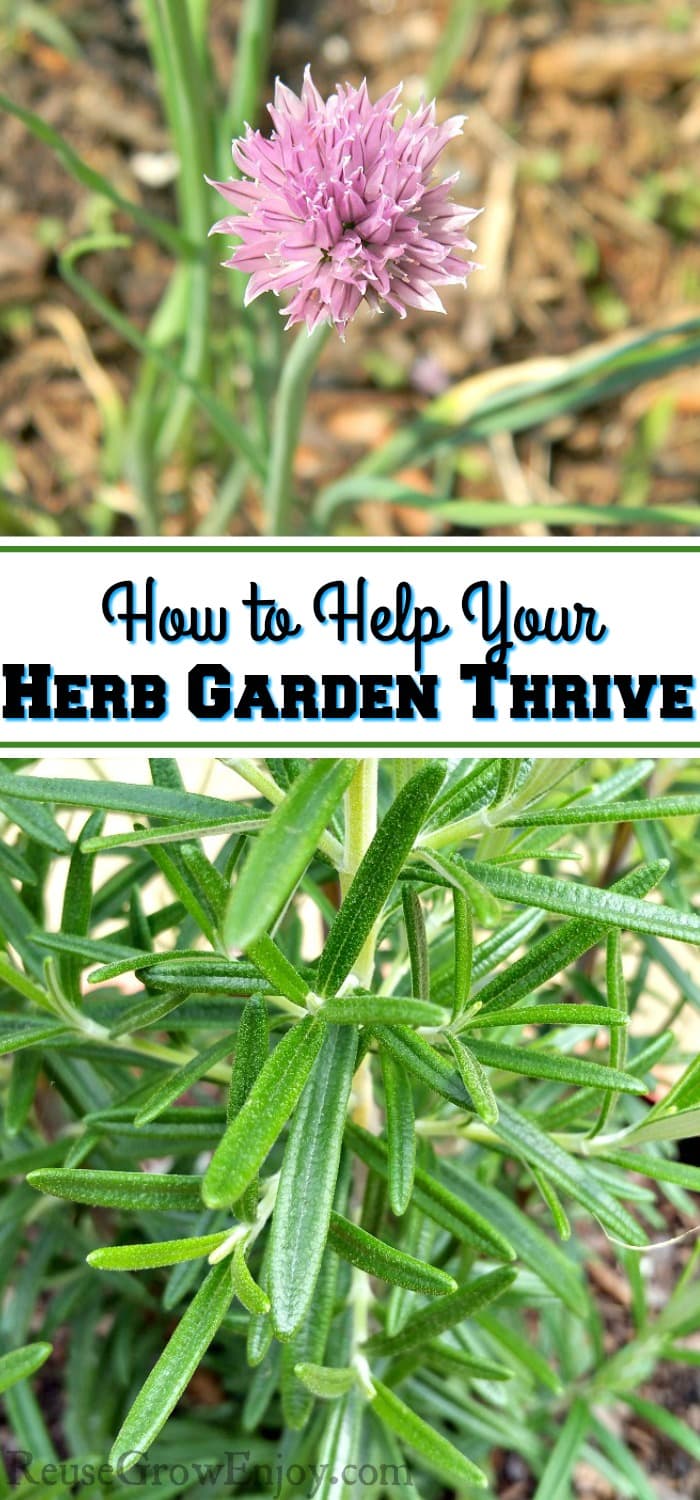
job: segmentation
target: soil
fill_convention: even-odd
[[[532,356],[564,354],[628,327],[674,322],[695,311],[700,290],[700,196],[694,174],[700,137],[700,20],[691,0],[483,2],[442,65],[438,54],[449,8],[445,0],[283,1],[275,33],[270,70],[297,86],[309,58],[320,88],[365,74],[375,96],[404,77],[406,98],[416,100],[428,80],[438,83],[441,114],[468,113],[465,136],[450,149],[450,166],[460,171],[459,197],[487,209],[478,226],[478,253],[485,269],[472,277],[469,290],[449,289],[446,319],[417,313],[407,320],[361,318],[344,347],[334,341],[324,357],[298,460],[298,482],[309,491],[337,475],[426,399],[455,380]],[[100,200],[79,187],[16,119],[5,117],[0,126],[0,195],[4,232],[0,255],[0,408],[5,409],[0,476],[7,497],[72,533],[95,527],[95,495],[106,490],[100,463],[100,396],[113,390],[127,399],[137,368],[134,353],[67,289],[57,274],[56,249],[79,235],[119,224]],[[37,110],[124,193],[163,215],[173,215],[173,163],[136,5],[126,0],[54,0],[46,8],[75,43],[72,56],[22,24],[22,5],[9,7],[2,84],[18,102]],[[614,503],[669,505],[697,500],[700,465],[700,370],[685,370],[586,412],[560,418],[513,441],[506,435],[460,453],[456,494],[481,500],[567,500],[595,508]],[[143,328],[167,281],[171,262],[147,237],[137,233],[131,248],[91,257],[90,274],[99,290]],[[187,533],[208,509],[221,475],[203,458],[188,475],[165,474],[167,529]],[[373,533],[419,532],[433,526],[418,509],[365,504],[341,524]],[[231,76],[239,10],[236,0],[213,0],[214,55],[222,85]],[[122,482],[108,494],[122,530],[133,529],[134,498]],[[253,531],[260,522],[254,499],[245,496],[233,529]],[[426,475],[417,469],[406,476],[413,487],[426,488]],[[156,171],[163,185],[146,186]]]

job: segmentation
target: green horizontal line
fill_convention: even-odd
[[[431,547],[413,544],[380,546],[330,543],[317,547],[302,544],[278,545],[194,545],[187,543],[169,546],[158,543],[152,545],[88,544],[83,546],[55,543],[0,545],[0,552],[55,553],[117,553],[126,555],[158,553],[176,555],[183,552],[202,553],[260,554],[273,553],[302,553],[323,555],[328,552],[368,554],[401,554],[422,553],[427,556],[444,553],[550,553],[593,554],[626,552],[655,554],[700,552],[700,544],[661,545],[664,539],[657,539],[654,543],[637,546],[631,543],[606,543],[596,546],[575,542],[548,544],[490,544],[482,546],[470,544],[439,544]]]
[[[556,749],[589,751],[592,759],[600,749],[620,749],[621,753],[630,755],[643,750],[683,751],[700,748],[700,741],[634,741],[626,745],[619,740],[593,741],[589,744],[575,741],[472,741],[465,738],[455,741],[364,741],[352,743],[316,741],[237,741],[233,742],[215,741],[123,741],[116,740],[91,742],[59,741],[0,742],[0,750],[11,749],[19,755],[36,750],[74,749],[89,752],[100,749],[115,752],[120,750],[147,749],[155,753],[168,749],[190,749],[210,752],[225,749],[229,751],[245,749],[257,752],[289,750],[311,752],[330,750],[349,754],[359,750],[414,750],[418,753],[448,749],[465,750],[509,750]]]

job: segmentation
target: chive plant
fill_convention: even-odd
[[[268,532],[347,530],[349,506],[368,500],[427,509],[435,522],[476,528],[513,525],[512,503],[459,497],[456,451],[504,432],[522,432],[616,396],[700,360],[700,318],[692,315],[667,326],[636,330],[549,360],[544,356],[472,376],[428,401],[396,433],[314,495],[297,495],[294,464],[307,393],[331,320],[343,329],[362,299],[400,311],[440,306],[434,284],[465,277],[472,264],[449,253],[474,211],[449,209],[433,167],[456,122],[433,123],[428,108],[405,112],[398,130],[415,136],[396,156],[395,132],[381,129],[398,102],[400,79],[367,117],[365,95],[333,97],[320,157],[314,151],[327,109],[307,79],[305,102],[293,101],[286,81],[277,94],[277,162],[270,138],[242,137],[246,123],[265,120],[276,0],[242,0],[235,63],[229,88],[219,84],[215,40],[210,33],[210,0],[137,0],[136,7],[178,170],[172,200],[160,214],[122,192],[42,114],[0,94],[0,108],[14,116],[88,195],[80,217],[101,227],[72,239],[68,227],[57,251],[57,268],[90,320],[109,327],[137,358],[136,374],[125,399],[110,381],[92,382],[102,433],[99,488],[89,514],[69,517],[68,529],[115,530],[115,487],[126,481],[136,528],[147,535],[161,532],[176,509],[189,529],[212,536],[243,528],[236,513],[246,496],[251,516]],[[107,252],[132,256],[140,236],[163,252],[163,289],[145,329],[100,289],[91,264]],[[697,504],[613,505],[595,508],[595,524],[624,531],[639,524],[698,528]],[[221,182],[229,206],[250,211],[238,218],[248,242],[229,260],[233,273],[220,272],[207,237],[218,202],[205,177]],[[427,84],[437,92],[458,60],[477,10],[456,0]],[[555,500],[518,508],[517,520],[561,528],[589,524],[591,508]],[[246,306],[266,284],[285,295],[301,278],[305,284],[286,311],[315,329],[311,336],[284,334],[275,295]],[[213,477],[214,500],[199,517],[188,500],[196,470]],[[363,367],[367,332],[361,323],[350,331],[349,368]],[[11,522],[42,533],[57,525],[50,516],[18,518],[16,505]],[[231,141],[237,144],[235,173],[253,171],[254,182],[232,180]],[[416,486],[406,475],[419,464],[429,483]],[[235,218],[220,223],[235,241]],[[368,201],[358,196],[358,174],[365,183]]]
[[[0,896],[3,1118],[0,1265],[4,1287],[0,1376],[10,1433],[8,1473],[28,1495],[51,1483],[101,1496],[134,1482],[167,1493],[344,1495],[359,1483],[376,1494],[498,1491],[496,1454],[510,1450],[528,1467],[536,1500],[565,1500],[579,1460],[594,1466],[622,1496],[654,1497],[656,1490],[623,1435],[625,1413],[640,1417],[697,1461],[698,1434],[641,1389],[661,1360],[698,1362],[687,1341],[700,1327],[696,1251],[680,1245],[681,1274],[662,1308],[647,1287],[657,1247],[692,1228],[700,1169],[678,1160],[675,1143],[700,1134],[700,1068],[675,1024],[683,1006],[700,1003],[690,955],[700,943],[697,891],[700,778],[698,764],[539,760],[231,761],[231,797],[189,793],[174,761],[154,760],[151,782],[56,779],[28,765],[0,769]],[[603,1239],[629,1286],[629,1327],[613,1357],[586,1264]],[[675,1066],[665,1095],[653,1072],[660,1059]]]

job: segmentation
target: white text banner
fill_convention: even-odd
[[[437,749],[698,748],[700,653],[700,547],[654,544],[406,543],[216,543],[5,543],[0,553],[1,718],[3,750],[204,747],[232,750]]]

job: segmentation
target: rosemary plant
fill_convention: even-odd
[[[175,514],[179,530],[210,536],[261,529],[269,534],[346,532],[357,504],[398,505],[428,513],[431,527],[508,528],[528,523],[577,532],[582,525],[616,530],[698,528],[697,499],[648,501],[644,481],[668,416],[665,404],[648,412],[629,460],[634,481],[622,501],[594,507],[547,490],[527,501],[460,493],[463,451],[481,475],[480,445],[497,436],[533,432],[700,362],[700,317],[692,312],[694,281],[685,298],[688,310],[667,324],[638,327],[548,358],[546,338],[534,358],[475,372],[421,403],[387,439],[371,446],[314,493],[295,466],[308,394],[330,325],[321,318],[310,338],[285,336],[277,295],[251,302],[264,280],[287,301],[301,265],[309,325],[325,304],[329,278],[338,283],[328,312],[342,328],[362,299],[400,311],[438,307],[435,284],[462,278],[459,260],[444,253],[456,244],[449,208],[431,174],[442,144],[455,134],[449,122],[418,105],[414,147],[396,163],[382,119],[396,107],[398,75],[370,115],[365,95],[348,106],[333,95],[330,137],[319,136],[324,110],[314,95],[290,104],[289,84],[295,82],[276,0],[242,0],[225,11],[238,25],[231,82],[221,79],[220,18],[210,0],[133,0],[131,7],[151,63],[145,88],[161,101],[162,123],[178,170],[159,213],[127,188],[130,172],[98,171],[94,142],[77,151],[71,133],[55,128],[51,110],[0,92],[0,111],[21,123],[43,175],[55,170],[52,197],[60,205],[65,174],[85,191],[79,210],[62,214],[56,265],[81,320],[81,337],[92,345],[95,328],[107,330],[121,357],[118,381],[105,369],[86,383],[86,400],[94,401],[101,435],[98,475],[82,513],[38,511],[14,493],[0,502],[4,531],[119,533],[127,522],[140,535],[168,534]],[[428,43],[415,54],[429,100],[464,63],[472,29],[498,1],[453,0],[434,57]],[[231,148],[244,134],[246,121],[264,127],[263,159],[269,161],[272,125],[266,113],[274,58],[288,75],[273,109],[305,122],[283,141],[265,174],[252,136],[242,143],[255,154],[254,181],[233,182]],[[93,265],[107,254],[121,258],[125,275],[135,263],[160,266],[160,286],[144,327],[114,295],[107,295]],[[246,259],[228,259],[236,236],[232,217],[220,248],[233,272],[220,271],[207,235],[219,201],[204,177],[223,178],[228,209],[252,205],[261,176],[268,184],[268,201],[246,229]],[[62,50],[75,51],[59,2],[15,1],[4,9]],[[352,330],[346,359],[351,385],[388,361],[361,323]],[[504,161],[537,164],[537,141],[515,147],[504,138]],[[696,209],[691,205],[688,225],[676,225],[680,253],[691,255]],[[42,100],[46,82],[38,56],[31,96]],[[406,383],[407,368],[389,363],[391,382]],[[360,81],[363,62],[352,56],[348,71]],[[323,247],[315,272],[309,252],[309,246]],[[358,172],[369,195],[366,203],[358,193]],[[130,50],[135,40],[126,28],[121,44]],[[459,210],[465,229],[472,212]],[[404,100],[419,86],[413,76]]]
[[[697,1462],[700,1440],[689,1424],[639,1391],[660,1361],[697,1361],[688,1340],[700,1327],[700,1284],[690,1239],[700,1169],[677,1159],[675,1143],[700,1134],[700,1067],[676,1025],[682,1006],[700,1003],[690,955],[700,941],[697,883],[698,763],[527,761],[231,761],[231,796],[189,792],[174,761],[153,761],[152,784],[52,778],[30,768],[0,770],[0,895],[3,1123],[0,1267],[5,1288],[0,1371],[10,1434],[3,1491],[106,1494],[134,1484],[166,1494],[343,1496],[358,1485],[377,1495],[499,1492],[499,1454],[517,1455],[538,1500],[566,1500],[583,1459],[625,1497],[657,1494],[624,1434],[626,1415],[642,1418]],[[607,1255],[629,1285],[629,1328],[612,1358],[587,1263]],[[647,1287],[655,1246],[679,1236],[677,1284],[661,1310]],[[653,1071],[662,1058],[674,1081],[664,1094]]]

